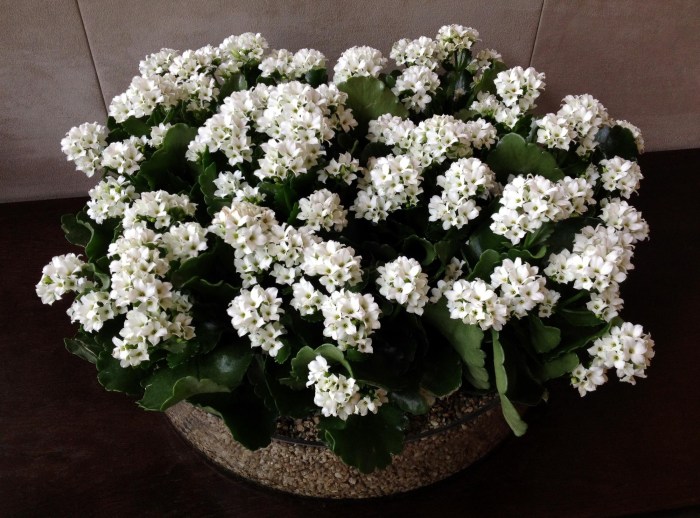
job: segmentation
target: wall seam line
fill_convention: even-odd
[[[529,66],[532,66],[532,62],[537,41],[539,34],[546,2],[548,0],[542,0],[541,9],[536,30],[535,37],[534,36],[531,52],[529,63]]]
[[[92,64],[95,76],[98,86],[105,111],[107,114],[107,104],[106,100],[104,96],[104,91],[102,87],[102,82],[98,73],[95,60],[89,37],[88,36],[85,23],[80,6],[79,0],[75,0],[76,5],[79,15],[85,38],[86,43],[89,51]]]

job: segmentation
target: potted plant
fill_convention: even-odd
[[[313,49],[271,51],[262,35],[246,33],[194,51],[162,50],[144,59],[128,89],[111,102],[107,125],[85,123],[68,131],[61,146],[80,172],[101,177],[84,209],[61,220],[67,239],[85,251],[52,258],[37,286],[37,293],[48,305],[70,292],[76,295],[67,313],[80,327],[76,337],[65,340],[68,350],[96,365],[102,386],[136,396],[142,409],[163,411],[187,400],[174,420],[203,419],[251,450],[267,447],[282,422],[313,423],[318,440],[353,469],[351,478],[387,467],[402,450],[408,416],[427,415],[436,402],[467,397],[473,415],[490,415],[493,400],[517,436],[527,429],[518,410],[546,399],[548,380],[567,376],[582,396],[603,384],[612,373],[629,384],[643,376],[653,354],[653,340],[638,326],[621,320],[619,286],[628,274],[635,245],[648,237],[648,225],[628,201],[643,179],[636,160],[644,147],[638,127],[611,117],[601,103],[589,95],[566,96],[558,112],[535,117],[532,112],[546,79],[532,68],[507,68],[496,50],[472,50],[479,34],[473,29],[451,24],[440,29],[435,37],[396,41],[389,55],[400,68],[388,71],[388,60],[375,48],[354,46],[343,53],[329,76],[324,55]],[[491,418],[484,443],[489,448],[503,436]]]

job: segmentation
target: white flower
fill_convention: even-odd
[[[189,222],[173,225],[170,230],[162,235],[162,243],[167,248],[166,259],[170,261],[176,260],[183,261],[198,256],[200,252],[207,249],[206,231],[198,222]]]
[[[400,304],[406,307],[407,312],[422,315],[424,307],[428,301],[428,275],[422,272],[420,264],[414,259],[401,256],[395,260],[377,268],[378,277],[377,282],[380,294],[390,300],[395,300]]]
[[[447,302],[447,307],[450,312],[450,318],[459,320],[469,325],[478,325],[484,330],[491,329],[500,330],[507,321],[508,308],[496,294],[493,287],[481,280],[470,281],[458,280],[452,284],[450,288],[444,291],[444,296]]]
[[[298,219],[305,221],[307,227],[316,231],[323,229],[328,231],[333,230],[340,232],[348,223],[346,218],[347,212],[340,203],[340,197],[326,189],[321,189],[311,194],[310,196],[299,200],[299,210]]]
[[[169,130],[173,125],[169,123],[162,123],[157,126],[153,126],[151,129],[150,136],[148,143],[152,148],[157,148],[161,146],[166,135]]]
[[[121,175],[132,175],[138,171],[140,167],[140,163],[145,158],[142,153],[143,141],[133,136],[131,139],[120,142],[115,142],[106,147],[103,152],[101,166],[105,168],[109,168],[117,172]]]
[[[79,297],[77,297],[67,312],[72,322],[79,322],[85,331],[90,332],[94,332],[99,331],[107,320],[114,318],[118,311],[109,297],[109,293],[98,291],[90,291]]]
[[[549,148],[555,148],[568,150],[571,142],[576,135],[569,126],[567,119],[550,113],[541,119],[535,121],[539,129],[537,131],[537,142],[543,144]]]
[[[639,165],[635,162],[626,160],[620,157],[616,156],[614,158],[601,160],[599,166],[601,169],[601,177],[603,188],[608,191],[619,191],[621,196],[628,198],[636,192],[643,177]]]
[[[116,178],[112,177],[107,177],[102,181],[89,191],[90,199],[87,203],[88,210],[87,215],[97,223],[103,223],[106,219],[113,218],[122,218],[131,201],[137,197],[134,188],[123,175]]]
[[[580,364],[572,373],[572,385],[578,388],[582,396],[591,391],[607,380],[606,371],[615,368],[618,378],[622,381],[632,384],[636,383],[636,377],[642,378],[646,377],[645,371],[654,355],[654,343],[650,336],[644,333],[642,326],[626,322],[620,325],[612,327],[609,334],[595,340],[588,352],[593,358],[590,369],[586,369]]]
[[[321,305],[326,297],[309,282],[304,277],[297,282],[292,285],[293,291],[293,296],[291,300],[290,305],[302,315],[310,315],[315,313],[320,310]]]
[[[133,227],[140,222],[148,222],[153,224],[157,229],[169,227],[174,219],[177,220],[184,216],[193,216],[197,206],[185,195],[171,194],[163,190],[150,192],[143,192],[124,212],[123,224],[125,228]]]
[[[357,177],[357,173],[361,170],[358,159],[353,158],[351,154],[346,152],[339,155],[337,159],[333,158],[325,168],[320,171],[319,172],[318,180],[325,184],[329,178],[333,178],[343,182],[350,186]]]
[[[392,90],[393,93],[397,95],[408,108],[418,112],[423,111],[431,101],[431,97],[437,90],[440,85],[438,75],[429,67],[422,65],[414,65],[405,69],[396,79],[396,83]]]
[[[45,266],[42,271],[42,278],[36,286],[36,293],[41,298],[42,303],[50,305],[57,300],[61,300],[62,296],[66,293],[71,292],[77,292],[79,293],[92,287],[94,284],[83,276],[83,271],[85,264],[79,257],[72,253],[53,257],[50,263]]]
[[[360,266],[360,257],[354,255],[355,251],[350,247],[346,247],[335,241],[326,241],[311,244],[304,249],[301,267],[306,274],[312,276],[319,276],[319,281],[326,289],[330,293],[343,288],[346,284],[355,285],[361,281],[362,273]]]
[[[515,261],[508,259],[503,260],[502,264],[495,268],[490,278],[492,287],[500,290],[500,301],[506,305],[509,314],[518,318],[524,317],[538,304],[545,301],[546,290],[544,277],[538,275],[538,268],[525,262],[520,258],[516,258]]]
[[[479,34],[477,30],[469,27],[465,27],[461,25],[454,24],[443,26],[440,28],[436,36],[436,40],[438,45],[440,59],[444,60],[450,55],[460,50],[467,50],[471,48],[473,44],[479,39]]]
[[[427,67],[433,70],[438,67],[439,63],[438,57],[439,53],[438,43],[430,38],[423,36],[414,40],[406,39],[402,39],[394,43],[390,53],[390,57],[395,60],[398,65],[419,65]]]
[[[101,157],[103,151],[107,145],[106,139],[108,134],[107,127],[94,123],[85,123],[68,131],[66,135],[61,141],[61,147],[68,160],[75,162],[76,169],[84,173],[89,177],[102,171]]]
[[[366,46],[352,47],[344,51],[339,58],[334,68],[334,83],[341,83],[354,76],[377,77],[381,72],[387,61],[379,50]]]
[[[480,209],[473,198],[480,197],[484,199],[495,186],[495,175],[486,165],[476,158],[464,158],[455,161],[444,174],[437,177],[437,185],[442,188],[441,195],[432,197],[429,203],[429,221],[442,221],[442,225],[445,230],[451,227],[461,228],[478,216]]]
[[[321,310],[324,317],[324,335],[335,340],[338,344],[339,349],[344,351],[348,348],[356,348],[359,352],[369,353],[373,352],[371,334],[380,327],[379,316],[379,308],[371,294],[363,294],[351,292],[342,289],[333,292],[322,301]]]

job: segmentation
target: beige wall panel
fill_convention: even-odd
[[[125,90],[133,76],[138,73],[138,63],[145,55],[167,47],[183,50],[210,44],[217,45],[227,36],[249,31],[262,33],[273,47],[294,50],[305,47],[317,48],[329,58],[331,68],[339,54],[352,45],[371,45],[388,54],[393,42],[403,37],[433,36],[441,25],[455,23],[471,26],[480,31],[484,46],[498,49],[509,63],[524,65],[529,63],[543,0],[496,1],[420,0],[369,0],[316,2],[312,1],[246,0],[237,2],[176,0],[172,1],[153,1],[131,0],[116,2],[109,0],[81,0],[80,4],[106,101]]]
[[[574,2],[546,0],[531,64],[547,75],[547,89],[541,100],[539,109],[555,111],[563,97],[568,94],[590,93],[602,102],[613,117],[628,120],[641,128],[645,138],[647,151],[700,147],[700,14],[700,3],[696,0],[581,0]]]
[[[75,171],[60,150],[60,140],[71,127],[86,121],[104,120],[106,115],[77,5],[74,1],[49,2],[38,0],[23,0],[15,2],[6,2],[0,21],[0,143],[0,202],[75,196],[85,194],[94,181]]]

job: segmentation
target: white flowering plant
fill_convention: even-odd
[[[546,399],[548,381],[567,376],[583,396],[605,382],[611,372],[628,384],[643,376],[653,354],[653,340],[637,325],[622,321],[619,286],[633,267],[631,260],[636,243],[647,238],[648,225],[629,201],[643,179],[637,161],[644,143],[637,127],[610,117],[602,104],[589,95],[567,96],[556,113],[534,116],[535,103],[545,85],[544,75],[531,68],[507,68],[495,50],[473,50],[479,34],[474,29],[454,25],[442,27],[435,37],[396,41],[390,55],[398,67],[392,71],[378,49],[351,47],[338,59],[329,82],[325,56],[313,49],[271,51],[262,35],[247,33],[191,52],[164,49],[145,58],[129,88],[110,103],[108,124],[87,123],[70,130],[62,142],[63,151],[82,173],[101,176],[84,209],[61,220],[68,241],[85,250],[56,257],[44,269],[36,292],[47,305],[73,292],[68,314],[81,328],[66,344],[68,350],[95,364],[103,387],[135,396],[143,409],[163,411],[184,399],[222,418],[236,440],[253,450],[268,445],[278,417],[317,417],[323,441],[345,461],[365,472],[386,466],[402,448],[406,415],[427,413],[434,401],[460,390],[475,394],[497,393],[507,422],[518,436],[527,429],[518,410]]]

